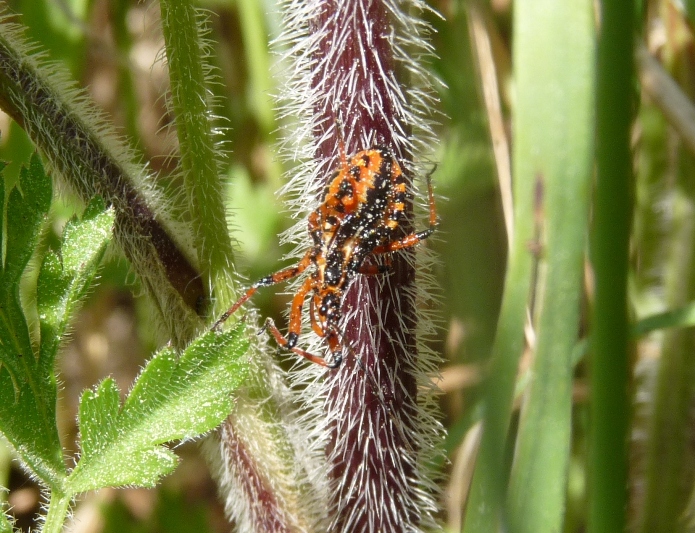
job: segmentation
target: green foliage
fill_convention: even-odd
[[[598,40],[585,22],[596,6],[575,1],[542,9],[530,4],[460,2],[441,3],[444,17],[424,12],[434,27],[432,68],[443,81],[439,96],[441,111],[449,118],[440,125],[439,166],[433,179],[439,201],[440,231],[428,243],[442,260],[434,272],[443,286],[444,327],[432,347],[448,351],[447,377],[459,371],[486,378],[446,389],[447,451],[454,472],[447,492],[464,494],[475,466],[471,492],[449,507],[452,532],[462,528],[451,516],[465,509],[468,531],[494,530],[502,519],[511,530],[587,530],[588,501],[601,506],[592,526],[596,530],[621,530],[625,509],[637,530],[666,530],[641,518],[649,514],[687,531],[695,521],[695,497],[686,502],[680,492],[693,491],[689,431],[692,409],[692,327],[695,323],[692,282],[693,165],[683,163],[679,139],[665,114],[649,97],[640,102],[638,117],[623,116],[619,135],[601,133],[605,159],[635,166],[637,212],[629,241],[632,264],[626,265],[624,223],[630,219],[629,184],[605,196],[604,221],[594,200],[587,224],[584,191],[577,192],[582,177],[569,176],[580,158],[587,166],[586,148],[600,128],[586,110],[599,91],[593,84],[597,62],[586,59]],[[68,221],[60,250],[47,252],[40,263],[36,295],[20,293],[19,282],[44,242],[41,229],[50,207],[50,183],[35,156],[11,194],[0,212],[7,225],[0,238],[0,429],[32,474],[53,491],[46,531],[60,529],[74,494],[104,486],[152,486],[178,463],[166,441],[192,438],[211,429],[233,405],[233,391],[246,376],[240,327],[225,334],[206,334],[180,356],[167,348],[151,359],[126,399],[111,377],[83,393],[79,413],[81,451],[75,470],[67,471],[56,426],[55,358],[77,308],[88,293],[109,233],[108,213],[95,200],[79,220]],[[280,30],[274,3],[245,0],[235,3],[203,2],[220,14],[192,50],[181,49],[192,40],[177,27],[170,27],[172,89],[199,90],[168,109],[172,118],[188,120],[178,141],[189,180],[180,189],[199,187],[202,164],[212,185],[217,178],[214,157],[223,152],[230,160],[219,163],[227,194],[198,193],[193,209],[185,206],[180,193],[182,226],[191,219],[200,223],[195,247],[208,251],[205,283],[215,287],[215,305],[228,305],[232,285],[224,285],[228,261],[252,280],[277,268],[283,252],[276,235],[293,223],[273,195],[281,186],[276,137],[292,137],[293,117],[276,117],[268,95],[279,92],[268,45]],[[72,12],[43,1],[12,3],[31,35],[55,59],[66,63],[76,79],[90,80],[94,59],[86,53],[92,28],[90,3],[69,2]],[[648,22],[635,31],[688,95],[695,94],[688,57],[695,1],[687,0],[681,8],[665,2],[627,6]],[[492,91],[499,99],[502,123],[514,125],[514,244],[507,250],[498,184],[499,152],[493,155],[487,99]],[[180,495],[164,497],[148,523],[133,517],[119,499],[113,503],[105,531],[202,531],[204,518],[188,511]],[[134,62],[116,60],[119,76],[111,108],[127,118],[125,130],[149,157],[155,144],[136,124],[142,101]],[[628,46],[600,71],[606,81],[630,81],[616,92],[620,106],[605,104],[606,117],[635,109],[636,80],[625,76],[635,38],[621,14],[617,25],[602,15],[600,28],[616,30]],[[131,28],[141,14],[131,4],[115,2],[109,16],[118,57],[128,57],[145,39]],[[2,157],[12,161],[4,173],[11,188],[24,153],[34,150],[14,125],[3,132]],[[225,237],[223,196],[234,198],[227,206],[242,245],[234,256],[214,239]],[[481,80],[480,21],[492,47],[489,67],[497,74],[496,86]],[[278,318],[287,301],[268,290],[253,297],[263,314]],[[603,285],[619,294],[594,297],[589,274],[582,278],[582,267],[601,278],[612,268],[617,280]],[[223,114],[225,147],[198,144]],[[586,237],[595,230],[604,243],[603,264],[587,256]],[[201,60],[219,67],[223,83],[206,86],[207,70],[189,75]],[[626,506],[623,467],[627,459],[639,489]],[[466,451],[480,423],[486,422],[479,454]],[[643,400],[650,417],[629,419],[628,405]],[[192,32],[201,21],[178,16],[174,21]],[[280,410],[246,383],[268,413]],[[140,336],[153,335],[152,321],[139,319]],[[652,441],[624,443],[627,423],[631,434]],[[605,392],[589,407],[583,391]],[[177,193],[180,175],[163,176]],[[593,459],[586,452],[593,429],[596,439]],[[0,533],[12,530],[7,518],[0,514]],[[629,274],[631,292],[624,302],[624,276]],[[659,366],[668,370],[654,388]],[[625,352],[626,335],[637,349]],[[38,313],[23,312],[35,300]],[[569,125],[568,114],[585,114]],[[177,63],[175,52],[191,53]],[[619,243],[608,233],[620,229]],[[529,356],[534,365],[518,367]]]
[[[40,358],[44,357],[53,359],[68,327],[68,319],[75,315],[77,308],[86,295],[91,284],[96,277],[97,271],[107,245],[110,241],[114,218],[113,210],[105,211],[104,203],[100,198],[96,198],[86,207],[81,221],[73,217],[65,227],[60,257],[56,252],[49,252],[44,259],[39,275],[37,287],[37,307],[41,322]]]
[[[12,533],[12,525],[10,520],[7,515],[3,512],[1,513],[0,514],[0,533]]]
[[[33,155],[28,168],[22,168],[18,185],[10,192],[6,216],[6,253],[0,274],[0,430],[27,469],[53,494],[44,531],[60,530],[71,500],[79,493],[108,486],[151,486],[176,467],[177,459],[173,452],[161,445],[174,440],[194,438],[216,427],[232,409],[234,398],[231,393],[244,381],[247,372],[242,357],[249,344],[243,337],[243,323],[224,333],[208,332],[194,342],[179,356],[169,347],[155,355],[142,372],[122,407],[118,388],[110,377],[82,395],[79,413],[82,449],[77,467],[67,473],[56,423],[56,377],[54,371],[56,356],[72,320],[96,278],[99,264],[111,239],[114,222],[114,209],[107,209],[98,197],[88,205],[81,219],[74,217],[66,223],[59,251],[47,251],[40,265],[35,298],[39,323],[34,327],[27,318],[20,294],[20,283],[37,248],[52,199],[52,180],[46,175],[38,155]],[[0,531],[11,531],[11,526],[4,514],[0,521]],[[0,179],[0,198],[4,197],[4,179]]]
[[[7,504],[2,500],[5,495],[3,493],[7,491],[0,484],[0,533],[11,533],[13,530],[12,525],[13,519],[6,513],[7,509]]]
[[[653,331],[669,329],[670,328],[683,328],[695,326],[695,302],[691,302],[685,306],[662,313],[660,313],[646,317],[636,322],[632,328],[632,335],[639,336],[645,335]]]
[[[537,341],[529,386],[519,423],[514,462],[509,483],[509,509],[514,532],[559,531],[564,523],[567,477],[571,449],[573,368],[571,356],[579,335],[580,306],[593,162],[593,145],[595,33],[592,6],[583,0],[558,3],[551,1],[546,4],[541,2],[519,3],[521,10],[517,18],[517,41],[519,114],[514,138],[524,139],[514,157],[525,161],[514,168],[524,169],[526,181],[533,183],[542,188],[542,198],[536,197],[544,212],[544,255],[539,268],[545,273],[538,281],[535,291],[538,296],[531,308],[536,314]],[[544,16],[547,29],[542,32],[531,31]],[[563,126],[552,132],[545,126],[554,120]],[[542,63],[535,60],[542,49],[547,50]],[[571,23],[575,30],[567,36],[564,29]],[[569,74],[566,70],[566,64],[575,65]],[[539,99],[544,103],[532,110]],[[561,41],[563,46],[552,46]]]
[[[32,344],[29,327],[20,300],[20,279],[35,249],[41,227],[50,205],[52,193],[51,181],[44,171],[38,156],[34,155],[29,167],[21,170],[19,186],[11,191],[7,206],[7,224],[4,233],[7,237],[6,254],[0,275],[0,301],[2,317],[0,329],[0,430],[32,471],[47,485],[57,487],[65,474],[65,469],[55,419],[56,388],[53,367],[58,342],[43,339],[38,354]],[[60,262],[56,261],[53,270],[55,276],[63,280],[62,286],[56,287],[55,298],[72,307],[77,303],[68,294],[73,284],[89,283],[89,267],[80,271],[61,271]],[[60,319],[40,317],[41,323],[56,329],[57,335],[60,328]],[[96,263],[107,242],[106,238],[93,258]],[[55,263],[52,259],[47,259],[47,263]],[[75,281],[81,277],[84,281]],[[73,298],[80,295],[73,293]],[[3,190],[0,198],[4,198]]]
[[[193,438],[215,427],[231,410],[235,400],[231,393],[245,378],[245,367],[239,359],[248,347],[248,342],[241,339],[244,325],[240,324],[233,330],[220,334],[209,332],[192,343],[179,359],[169,347],[155,355],[142,372],[122,408],[118,388],[113,380],[107,378],[97,387],[84,393],[80,403],[79,416],[82,452],[79,462],[68,478],[66,486],[70,492],[77,493],[102,487],[129,485],[150,487],[155,485],[160,477],[172,471],[177,464],[176,455],[160,445],[173,440]]]

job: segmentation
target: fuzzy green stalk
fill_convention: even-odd
[[[210,67],[205,64],[209,45],[203,39],[203,17],[190,2],[178,0],[161,0],[160,4],[171,88],[171,106],[175,120],[179,144],[180,168],[183,177],[201,270],[207,278],[207,286],[215,289],[217,303],[213,307],[215,315],[220,314],[232,299],[230,264],[233,254],[226,221],[220,176],[220,147],[216,141],[212,121],[212,103],[209,95]]]
[[[171,106],[176,120],[182,175],[191,213],[201,267],[216,295],[213,313],[216,317],[225,310],[234,296],[231,275],[232,247],[228,236],[220,177],[220,146],[215,140],[211,111],[213,106],[208,89],[215,79],[206,63],[210,45],[205,40],[204,17],[189,1],[173,0],[160,0],[171,87]],[[294,457],[271,384],[277,377],[271,376],[276,371],[268,362],[262,347],[252,348],[253,376],[239,395],[236,407],[217,434],[206,443],[206,449],[227,504],[227,511],[242,530],[265,531],[306,528],[313,520],[304,509],[307,488],[300,469],[296,468]],[[265,115],[267,130],[274,117]]]
[[[597,179],[595,195],[591,257],[595,275],[595,298],[591,338],[591,429],[589,437],[589,531],[593,533],[624,531],[626,526],[628,458],[627,445],[630,412],[629,385],[630,370],[627,289],[629,239],[632,215],[632,160],[630,148],[630,133],[633,106],[632,95],[634,80],[633,55],[633,3],[608,1],[601,4],[601,25],[598,49],[597,96]]]
[[[9,481],[12,457],[9,447],[4,441],[0,441],[0,510],[4,509],[1,504],[7,501],[7,493],[2,489],[9,486]]]
[[[514,155],[525,160],[524,166],[535,169],[537,188],[537,227],[543,274],[536,290],[538,301],[534,310],[537,342],[529,386],[524,399],[508,493],[508,511],[510,531],[528,533],[540,531],[561,531],[563,527],[572,420],[572,351],[578,340],[583,275],[589,207],[589,193],[593,167],[594,97],[594,35],[592,2],[585,0],[561,2],[547,1],[520,2],[515,7],[516,141],[518,150]],[[566,28],[571,25],[574,31],[567,33]]]
[[[73,496],[61,492],[54,489],[51,493],[49,506],[45,521],[41,529],[41,533],[59,533],[63,530],[65,519],[71,505]]]

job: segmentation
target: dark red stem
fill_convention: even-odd
[[[415,444],[407,441],[414,427],[417,405],[417,389],[413,366],[416,356],[414,289],[414,273],[412,250],[394,254],[390,275],[382,276],[358,276],[344,299],[345,341],[355,353],[346,356],[343,366],[332,373],[327,381],[329,389],[326,411],[333,424],[327,452],[332,483],[331,497],[335,513],[331,531],[400,531],[419,523],[415,479]],[[378,144],[390,147],[409,178],[411,156],[403,141],[407,127],[398,112],[406,103],[402,100],[404,92],[395,89],[398,79],[391,42],[392,24],[391,15],[382,1],[341,2],[326,0],[321,15],[310,28],[320,39],[312,85],[320,93],[316,105],[315,137],[319,142],[315,156],[320,168],[338,168],[337,148],[342,135],[348,156]],[[411,231],[412,223],[402,224],[404,235]],[[412,220],[412,205],[407,210]]]

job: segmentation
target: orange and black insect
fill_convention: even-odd
[[[341,142],[340,150],[341,166],[331,177],[323,193],[320,206],[308,217],[308,229],[314,244],[296,265],[264,277],[253,284],[213,325],[214,330],[244,304],[259,288],[273,285],[294,278],[310,268],[310,273],[292,299],[287,336],[283,336],[270,318],[265,323],[279,345],[317,364],[331,368],[337,368],[342,360],[341,308],[345,292],[357,274],[377,274],[387,272],[389,265],[364,264],[367,257],[385,254],[413,246],[430,236],[437,226],[436,208],[429,174],[427,178],[429,201],[429,228],[399,238],[398,231],[406,216],[406,205],[412,198],[400,165],[387,147],[378,146],[358,153],[347,159]],[[310,322],[313,331],[326,342],[331,355],[329,360],[296,347],[301,328],[302,309],[306,296],[310,297]]]

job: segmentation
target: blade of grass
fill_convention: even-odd
[[[533,151],[532,139],[524,137],[519,126],[536,120],[533,108],[519,108],[515,117],[513,138],[515,139],[513,158],[514,192],[514,234],[509,255],[500,315],[492,351],[488,378],[484,386],[484,426],[479,456],[474,475],[467,507],[464,529],[466,533],[496,533],[502,513],[508,467],[505,463],[505,449],[511,414],[519,359],[524,349],[524,332],[534,260],[528,245],[534,240],[536,228],[534,210],[537,169],[529,158],[519,156]]]
[[[542,242],[543,281],[536,290],[540,297],[537,315],[537,346],[519,426],[515,455],[509,486],[508,516],[512,532],[561,531],[563,525],[571,430],[572,352],[578,338],[582,278],[588,216],[589,188],[592,173],[594,100],[594,32],[592,2],[585,0],[561,2],[542,0],[516,3],[515,12],[516,141],[521,145],[515,154],[517,165],[533,170],[537,180],[539,209],[543,218],[538,229]]]
[[[592,260],[595,276],[595,302],[592,320],[591,359],[592,380],[590,397],[592,422],[589,438],[589,529],[592,533],[625,531],[627,495],[627,441],[630,408],[628,390],[630,369],[627,299],[628,246],[632,213],[631,189],[632,163],[630,148],[630,131],[632,116],[633,64],[633,3],[609,1],[601,4],[601,26],[598,50],[597,97],[597,173],[592,242]]]
[[[635,337],[645,335],[656,330],[672,328],[682,328],[695,326],[695,302],[691,302],[684,306],[668,311],[645,317],[634,324],[631,329],[631,334]]]

